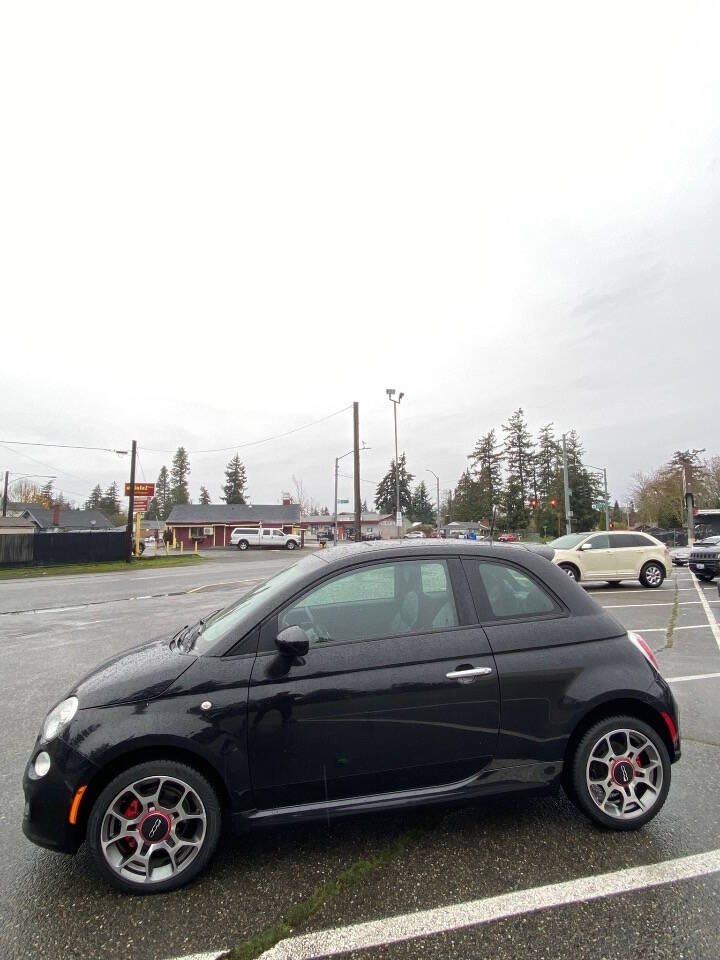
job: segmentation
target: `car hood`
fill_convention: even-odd
[[[144,644],[123,652],[107,660],[77,683],[71,693],[78,697],[80,709],[150,700],[161,695],[197,659],[195,655],[182,654],[171,648],[169,638]]]

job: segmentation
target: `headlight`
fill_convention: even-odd
[[[61,733],[70,722],[74,716],[78,708],[78,698],[73,696],[63,701],[50,711],[44,722],[42,730],[42,739],[46,742],[52,741]]]

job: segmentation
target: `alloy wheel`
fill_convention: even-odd
[[[590,752],[586,768],[586,780],[588,792],[596,806],[606,815],[618,820],[630,820],[645,814],[653,808],[661,795],[663,782],[663,765],[658,751],[650,739],[642,733],[626,728],[614,730],[603,735],[595,744]]]
[[[660,569],[657,565],[653,564],[646,567],[645,572],[645,579],[648,585],[654,587],[658,586],[662,583],[663,575]]]
[[[110,869],[124,880],[139,884],[153,884],[168,880],[187,869],[202,849],[207,829],[207,816],[202,800],[196,791],[181,779],[169,776],[150,776],[134,782],[123,788],[108,805],[102,820],[100,835],[100,844],[103,856]]]

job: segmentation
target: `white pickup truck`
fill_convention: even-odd
[[[273,547],[277,548],[282,547],[291,550],[299,548],[301,544],[299,536],[294,534],[286,534],[275,528],[249,528],[238,527],[233,529],[229,542],[240,550],[246,550],[252,547]]]

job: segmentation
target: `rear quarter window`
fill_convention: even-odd
[[[475,595],[481,617],[497,620],[522,619],[562,615],[564,612],[554,597],[532,577],[517,567],[496,561],[482,560],[469,561],[471,586]]]

